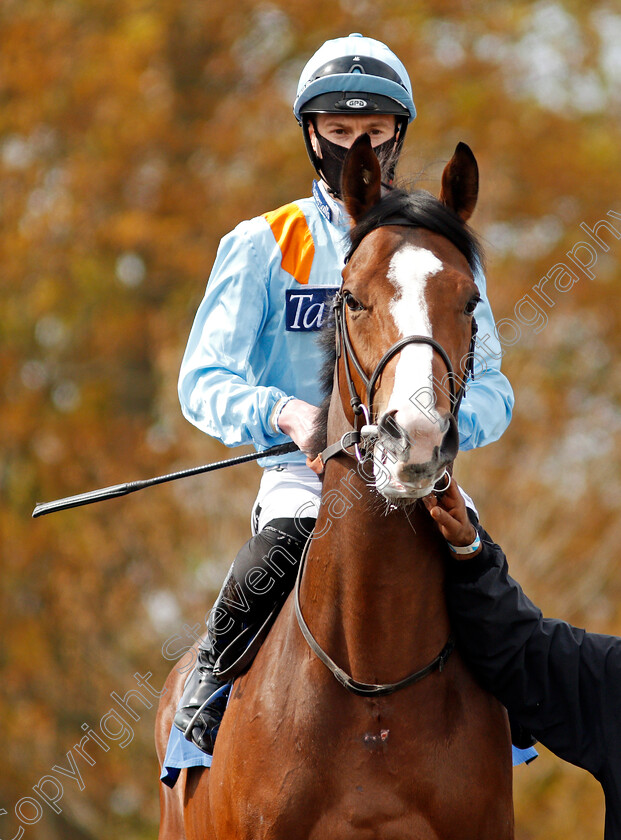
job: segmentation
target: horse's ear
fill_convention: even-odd
[[[446,166],[443,172],[439,199],[461,217],[464,222],[468,220],[474,211],[477,202],[479,181],[478,166],[473,153],[467,144],[460,142],[456,147],[454,155]]]
[[[377,156],[373,150],[369,134],[363,134],[355,140],[348,152],[344,163],[342,179],[342,195],[345,206],[354,223],[358,222],[363,215],[381,199],[381,169]]]

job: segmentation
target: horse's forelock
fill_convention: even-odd
[[[413,226],[429,230],[446,238],[465,256],[473,273],[478,265],[483,263],[483,255],[481,246],[472,230],[449,208],[427,191],[419,190],[408,192],[398,189],[394,189],[369,211],[361,221],[350,230],[351,253],[357,248],[365,236],[392,216],[397,216],[407,219]]]

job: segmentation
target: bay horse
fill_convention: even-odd
[[[473,339],[473,313],[478,297],[472,269],[478,258],[474,236],[465,224],[477,201],[478,173],[473,153],[461,143],[443,173],[440,200],[422,191],[381,193],[380,168],[365,134],[351,148],[344,168],[343,191],[346,207],[353,221],[352,246],[335,305],[335,325],[327,331],[331,392],[324,405],[322,429],[325,466],[321,509],[295,586],[249,671],[236,680],[217,740],[211,769],[193,768],[183,772],[174,790],[162,790],[160,840],[342,840],[433,840],[509,840],[514,837],[510,735],[504,708],[476,684],[453,645],[443,590],[443,560],[448,550],[420,499],[441,483],[457,452],[456,410],[467,378]],[[158,712],[158,751],[160,762],[184,675],[173,670]]]

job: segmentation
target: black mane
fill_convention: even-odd
[[[364,237],[377,227],[383,225],[392,217],[398,217],[406,220],[414,227],[423,228],[445,237],[465,256],[472,271],[482,262],[482,249],[474,233],[462,220],[458,215],[428,192],[423,190],[409,192],[399,189],[394,189],[372,208],[350,232],[351,253],[357,248]]]
[[[329,317],[325,320],[317,339],[323,352],[323,361],[319,375],[320,390],[322,397],[319,414],[314,427],[310,450],[315,454],[322,452],[327,447],[327,434],[328,414],[333,386],[336,357],[336,322],[331,309]]]
[[[445,237],[464,255],[474,274],[483,263],[483,251],[475,234],[461,219],[458,215],[428,192],[423,190],[409,192],[399,189],[393,189],[360,220],[350,231],[350,256],[360,244],[363,238],[377,227],[387,223],[393,216],[406,220],[413,227],[423,228]],[[323,397],[313,436],[312,451],[319,453],[327,446],[327,423],[336,357],[334,318],[332,314],[325,322],[318,340],[324,352],[324,359],[320,373],[320,386]]]

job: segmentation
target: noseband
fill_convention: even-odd
[[[358,360],[350,338],[345,311],[345,299],[340,290],[336,294],[332,307],[335,321],[336,355],[336,366],[335,381],[338,386],[338,359],[343,356],[347,384],[350,397],[350,402],[354,415],[354,430],[343,435],[340,441],[326,448],[320,455],[323,462],[343,451],[349,454],[348,450],[353,446],[357,460],[362,461],[364,456],[360,445],[363,437],[377,434],[377,426],[371,425],[373,392],[379,378],[389,361],[409,344],[425,344],[431,347],[441,358],[447,370],[451,405],[450,412],[455,419],[465,392],[466,384],[473,372],[474,351],[477,329],[476,321],[472,318],[472,330],[465,372],[457,393],[455,387],[456,376],[448,354],[439,342],[429,336],[419,335],[406,336],[393,344],[382,357],[369,377]],[[366,402],[363,402],[356,390],[351,371],[350,361],[361,378],[366,391]],[[389,217],[377,226],[396,225],[414,227],[412,223],[402,217]],[[358,423],[362,414],[366,423],[359,430]],[[347,263],[351,257],[355,249],[351,249],[346,258]]]

